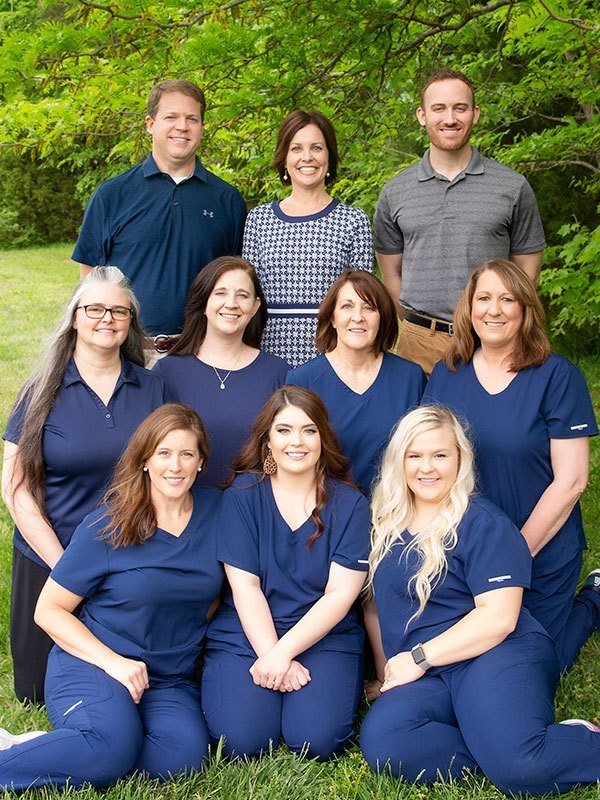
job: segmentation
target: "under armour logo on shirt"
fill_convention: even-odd
[[[214,216],[214,212],[206,209],[204,209],[203,212],[204,216],[209,216],[207,217],[213,218]]]

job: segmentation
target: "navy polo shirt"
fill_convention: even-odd
[[[160,528],[142,544],[115,548],[101,535],[107,521],[103,507],[90,514],[76,530],[71,543],[51,573],[52,579],[74,594],[87,598],[80,619],[101,642],[124,657],[143,661],[147,666],[152,687],[177,684],[181,677],[192,678],[201,643],[206,631],[208,607],[221,589],[223,570],[216,557],[216,518],[221,496],[219,490],[207,488],[200,490],[193,489],[194,505],[189,523],[178,537]]]
[[[220,515],[217,554],[220,561],[258,576],[279,638],[295,625],[324,594],[332,561],[351,570],[367,571],[368,561],[370,524],[368,503],[362,494],[351,487],[330,478],[326,483],[327,501],[320,514],[326,528],[310,549],[305,544],[315,532],[315,524],[310,517],[296,530],[292,530],[282,516],[275,500],[270,479],[256,474],[244,473],[237,476],[231,486],[224,492]],[[207,648],[225,650],[240,655],[255,657],[254,651],[243,630],[229,588],[225,598],[207,631]],[[362,653],[364,635],[353,607],[344,618],[321,640],[309,649]]]
[[[413,538],[406,530],[380,562],[374,576],[374,594],[381,632],[384,652],[388,659],[400,652],[408,651],[418,643],[428,641],[447,630],[462,619],[475,608],[474,597],[496,589],[508,587],[530,587],[532,559],[524,539],[518,530],[502,512],[490,502],[481,498],[473,498],[457,528],[457,544],[447,555],[447,569],[432,589],[430,597],[420,615],[410,620],[420,604],[410,581],[420,566],[420,558],[416,550],[408,548]],[[513,637],[532,632],[544,632],[542,626],[522,607]],[[432,668],[431,673],[455,668],[457,663],[438,668]]]
[[[105,488],[115,464],[135,429],[150,413],[169,400],[163,378],[122,358],[122,370],[108,405],[83,381],[72,358],[68,365],[54,405],[44,424],[43,443],[43,456],[46,469],[45,498],[46,511],[51,524],[63,547],[67,546],[77,525],[95,508]],[[21,434],[26,404],[22,404],[11,414],[3,438],[18,445]],[[15,526],[13,545],[25,555],[42,566],[46,566],[30,547]]]
[[[426,383],[425,375],[421,367],[405,359],[392,354],[384,354],[379,373],[370,387],[360,395],[355,392],[341,380],[326,357],[322,355],[296,368],[288,374],[286,382],[307,388],[318,394],[325,403],[331,423],[338,437],[344,454],[351,460],[352,476],[366,494],[370,494],[372,484],[392,428],[405,413],[418,405]]]
[[[198,159],[191,177],[177,184],[170,175],[161,173],[151,154],[143,163],[101,184],[91,197],[85,213],[82,226],[72,257],[74,261],[91,266],[117,265],[128,277],[141,304],[141,321],[150,334],[181,332],[184,309],[191,283],[200,270],[209,262],[219,256],[241,254],[246,207],[238,190],[205,169]]]

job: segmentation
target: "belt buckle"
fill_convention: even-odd
[[[163,334],[154,337],[153,341],[156,352],[161,353],[167,353],[170,349],[170,336]]]
[[[454,323],[452,322],[448,322],[448,335],[453,336],[454,336]]]

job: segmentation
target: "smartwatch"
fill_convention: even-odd
[[[414,647],[412,648],[411,653],[413,659],[416,665],[417,665],[425,672],[430,668],[430,664],[427,662],[425,653],[421,642]]]

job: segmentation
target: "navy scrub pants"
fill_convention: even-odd
[[[394,776],[414,782],[428,783],[449,777],[459,780],[467,770],[472,773],[482,772],[506,795],[566,792],[577,784],[593,783],[600,779],[600,735],[583,727],[554,724],[553,698],[559,673],[555,649],[550,639],[541,634],[533,633],[508,639],[479,657],[433,675],[429,674],[412,683],[389,690],[376,701],[365,717],[359,742],[364,756],[374,770],[384,770],[387,764]]]
[[[362,693],[363,679],[362,654],[330,651],[309,651],[298,656],[298,661],[310,671],[311,681],[299,691],[282,693],[254,685],[249,669],[256,659],[218,650],[212,650],[206,653],[202,679],[202,704],[209,732],[214,741],[224,736],[223,750],[231,757],[257,756],[268,752],[283,739],[293,752],[304,753],[310,758],[326,760],[344,750],[355,731],[358,705]]]
[[[593,631],[600,627],[600,594],[589,588],[575,594],[582,567],[582,553],[578,552],[570,561],[551,572],[541,573],[536,569],[536,562],[534,558],[531,589],[525,589],[523,602],[534,618],[538,620],[553,639],[556,645],[561,673],[571,668],[581,649]]]
[[[208,734],[201,710],[198,686],[184,681],[174,687],[152,688],[145,691],[139,704],[135,704],[126,688],[100,669],[54,648],[49,656],[46,680],[46,709],[54,731],[0,753],[0,788],[19,790],[51,784],[58,786],[70,785],[78,787],[87,782],[98,788],[109,786],[128,773],[142,772],[153,778],[167,779],[179,773],[201,769],[208,750]]]

